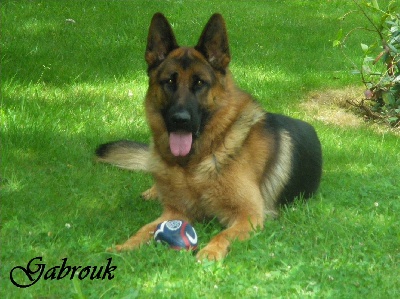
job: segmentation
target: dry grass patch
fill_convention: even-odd
[[[311,118],[327,124],[330,124],[342,127],[347,127],[356,128],[364,126],[367,124],[375,131],[381,133],[391,132],[400,136],[400,128],[393,128],[382,122],[373,121],[368,119],[360,108],[358,108],[351,104],[356,100],[361,100],[363,95],[363,88],[355,87],[346,87],[342,89],[335,89],[313,92],[308,95],[309,100],[308,100],[300,104],[301,109],[307,112],[307,113]]]

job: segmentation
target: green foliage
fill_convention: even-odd
[[[338,33],[337,38],[334,42],[334,46],[339,46],[345,55],[346,42],[349,37],[359,31],[364,31],[372,33],[372,35],[365,36],[366,42],[361,43],[362,55],[361,66],[351,60],[356,69],[354,73],[361,75],[361,79],[366,88],[364,95],[364,99],[357,103],[353,102],[356,106],[364,109],[368,117],[384,119],[395,127],[400,125],[400,13],[397,11],[398,7],[398,2],[393,0],[388,3],[386,9],[381,9],[377,1],[353,0],[356,6],[356,10],[351,11],[341,18],[342,21],[348,19],[350,15],[359,14],[363,16],[367,23],[364,25],[353,28],[343,36],[343,29],[341,28]],[[365,105],[363,101],[369,101],[369,105]]]

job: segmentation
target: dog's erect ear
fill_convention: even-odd
[[[170,25],[168,21],[163,14],[159,13],[155,13],[153,17],[150,24],[145,55],[145,59],[148,65],[149,69],[153,68],[159,65],[166,57],[170,52],[178,47],[174,34]]]
[[[195,47],[195,49],[202,53],[206,58],[212,67],[220,71],[224,72],[230,61],[230,54],[227,33],[224,18],[219,14],[213,14],[210,19],[206,25],[201,35],[198,43]]]

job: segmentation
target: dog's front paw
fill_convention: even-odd
[[[124,249],[126,248],[122,245],[115,245],[115,246],[107,248],[106,251],[109,252],[120,252],[125,250],[129,250],[128,249]]]
[[[197,253],[196,257],[198,261],[207,260],[213,261],[217,261],[221,260],[226,256],[228,252],[227,248],[224,248],[215,244],[213,245],[209,244]]]
[[[107,249],[108,252],[116,252],[129,251],[134,249],[140,246],[139,244],[135,244],[129,243],[128,242],[120,245],[116,245]]]

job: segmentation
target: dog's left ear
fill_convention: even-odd
[[[228,65],[230,61],[230,54],[227,33],[224,18],[219,14],[213,14],[210,19],[206,25],[195,48],[197,50],[202,53],[214,69],[224,72]]]

